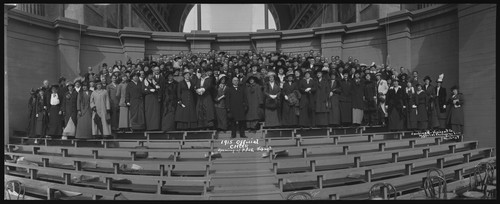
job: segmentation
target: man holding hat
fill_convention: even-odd
[[[132,81],[127,84],[126,91],[126,95],[125,102],[128,107],[129,105],[130,121],[130,125],[133,130],[140,130],[145,129],[144,103],[143,90],[143,83],[139,82],[139,73],[135,73],[137,74],[132,75]]]
[[[340,95],[340,106],[341,118],[341,122],[343,126],[349,126],[352,122],[352,111],[353,113],[352,106],[352,84],[348,77],[349,73],[346,69],[343,73],[343,77],[341,81],[340,82],[340,87],[342,91]]]
[[[377,98],[379,110],[380,111],[379,118],[379,123],[381,123],[384,127],[385,125],[385,120],[388,116],[387,111],[385,107],[385,96],[388,91],[389,88],[386,80],[382,79],[381,72],[377,72],[376,75],[376,80],[377,80],[376,84]]]

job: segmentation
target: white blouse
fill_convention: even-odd
[[[51,96],[50,104],[53,105],[58,105],[60,103],[57,93],[53,93]]]

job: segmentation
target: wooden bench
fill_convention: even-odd
[[[451,153],[449,150],[451,146],[455,146],[456,152],[466,151],[471,149],[475,149],[477,145],[477,141],[469,141],[467,142],[435,145],[427,147],[410,148],[402,150],[383,151],[367,153],[354,154],[331,156],[313,157],[286,159],[277,159],[273,161],[273,171],[279,174],[283,173],[302,172],[308,169],[311,171],[317,171],[338,169],[354,167],[367,166],[379,164],[423,158],[427,158],[429,153],[440,152],[441,155]]]
[[[320,189],[316,197],[318,199],[326,199],[341,198],[346,196],[367,193],[370,188],[375,182],[368,182],[359,184],[349,185],[344,185],[335,187],[325,188]],[[389,183],[396,187],[396,189],[400,189],[401,186],[411,184],[417,189],[420,188],[422,180],[427,175],[427,171],[422,173],[414,174],[399,177],[395,178],[385,179],[384,182]],[[446,175],[451,174],[458,174],[458,172],[463,171],[474,168],[478,163],[490,160],[492,157],[483,159],[464,164],[456,165],[442,169]],[[285,197],[291,192],[284,192],[282,195]]]
[[[116,190],[99,189],[77,186],[50,182],[37,180],[33,180],[28,178],[16,177],[18,176],[5,175],[5,180],[18,180],[24,184],[25,186],[29,186],[34,188],[51,189],[63,189],[69,191],[77,192],[85,194],[92,195],[94,199],[101,196],[106,199],[112,200],[114,196],[120,193],[126,198],[130,200],[204,200],[208,199],[206,195],[168,195],[162,194],[140,193],[129,192]]]
[[[412,169],[423,167],[427,169],[434,167],[443,167],[440,160],[447,161],[449,165],[445,166],[446,167],[463,163],[466,156],[463,154],[471,155],[477,159],[480,159],[490,157],[492,152],[495,151],[491,148],[481,148],[460,153],[450,154],[428,158],[419,159],[407,161],[384,164],[362,167],[356,167],[345,169],[337,170],[319,171],[303,173],[285,174],[281,174],[277,175],[280,182],[287,185],[284,186],[284,190],[301,190],[294,188],[290,188],[299,186],[303,188],[309,188],[311,189],[344,185],[355,182],[371,182],[381,180],[387,178],[412,174]]]
[[[31,165],[19,164],[5,163],[3,164],[9,167],[24,168],[29,170],[31,179],[40,179],[38,175],[44,175],[46,178],[52,176],[52,181],[58,182],[62,182],[67,185],[72,185],[72,176],[79,175],[104,178],[105,182],[97,187],[105,187],[109,190],[114,188],[119,189],[126,189],[136,191],[154,193],[158,193],[157,190],[166,185],[168,186],[172,185],[177,186],[181,185],[186,186],[202,186],[208,188],[209,185],[206,177],[194,178],[196,177],[188,177],[182,178],[176,177],[154,176],[129,175],[125,174],[102,173],[62,169],[47,167],[40,167]],[[114,184],[112,179],[119,180],[127,179],[131,181],[131,184]],[[206,190],[201,192],[206,193]],[[8,173],[12,171],[7,171]]]
[[[444,137],[437,137],[435,138],[426,138],[422,139],[418,138],[412,138],[397,140],[393,140],[373,142],[367,142],[347,144],[335,144],[333,143],[329,145],[301,146],[292,146],[282,147],[284,146],[272,147],[274,151],[286,150],[289,152],[288,156],[301,156],[301,155],[305,157],[315,155],[345,155],[355,153],[369,152],[384,151],[392,150],[418,147],[422,146],[438,144],[438,140],[442,139]],[[303,151],[295,151],[298,149],[302,150],[307,149],[307,155],[303,155]]]

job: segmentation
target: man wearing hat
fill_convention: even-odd
[[[432,80],[429,76],[425,76],[424,79],[424,86],[422,87],[429,99],[428,106],[428,113],[429,119],[428,128],[432,130],[439,127],[439,122],[437,112],[437,107],[435,107],[436,93],[436,88],[432,85],[430,84]]]
[[[444,74],[440,74],[437,80],[437,85],[435,89],[436,94],[435,107],[437,107],[438,108],[437,113],[438,111],[439,128],[443,130],[446,129],[446,125],[447,111],[446,105],[447,95],[446,88],[442,87],[443,80],[444,76]]]

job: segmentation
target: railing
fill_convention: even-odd
[[[43,4],[17,4],[16,8],[19,10],[29,13],[41,16],[45,16],[45,5]]]

